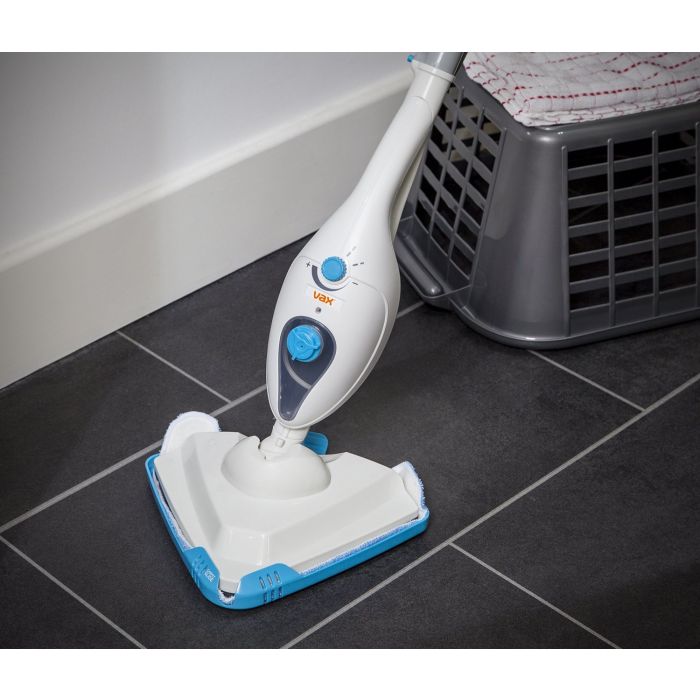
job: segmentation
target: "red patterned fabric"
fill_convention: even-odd
[[[700,53],[660,53],[468,53],[465,62],[466,73],[495,97],[516,120],[527,126],[538,126],[590,121],[646,111],[700,100]]]

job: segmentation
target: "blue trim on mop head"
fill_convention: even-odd
[[[309,431],[302,444],[319,455],[325,455],[328,449],[329,441],[325,434],[316,432]]]
[[[236,592],[229,593],[219,590],[220,573],[204,547],[194,547],[187,541],[166,501],[155,472],[156,454],[146,460],[147,477],[157,505],[172,540],[195,583],[207,600],[221,607],[229,609],[247,609],[264,605],[296,592],[364,562],[426,531],[430,514],[425,504],[423,486],[412,465],[404,463],[416,477],[420,490],[419,516],[414,520],[401,525],[382,535],[367,541],[346,552],[303,572],[299,572],[282,563],[270,565],[243,576]]]

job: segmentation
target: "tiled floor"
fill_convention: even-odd
[[[217,414],[223,428],[266,435],[272,421],[263,387],[267,332],[279,285],[299,242],[161,310],[0,392],[0,586],[0,646],[448,647],[522,647],[699,646],[700,633],[700,322],[565,351],[535,353],[503,347],[470,331],[455,316],[421,305],[410,289],[403,289],[400,317],[382,360],[354,398],[317,428],[330,436],[332,451],[351,450],[389,465],[410,458],[424,482],[432,517],[427,533],[359,567],[265,608],[235,613],[210,605],[199,595],[169,540],[149,492],[143,468],[144,457],[156,451],[167,423],[181,411],[196,409]],[[246,293],[251,277],[262,272],[271,280],[266,293],[252,301]]]

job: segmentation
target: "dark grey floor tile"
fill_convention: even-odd
[[[447,547],[297,644],[301,648],[597,648],[607,646],[597,638],[452,548]]]
[[[463,537],[458,544],[623,647],[700,647],[700,520],[700,385],[695,384],[566,470]]]
[[[398,321],[387,349],[368,382],[340,411],[317,427],[329,434],[332,451],[350,450],[391,466],[410,458],[424,481],[432,518],[425,534],[356,569],[262,609],[237,613],[213,607],[198,594],[168,537],[149,492],[142,464],[132,464],[8,531],[7,536],[147,646],[279,646],[287,642],[558,465],[630,417],[635,412],[621,402],[521,350],[502,347],[474,333],[452,315],[421,307]],[[264,393],[220,416],[221,427],[265,436],[273,423]]]
[[[574,348],[543,353],[550,358],[645,408],[700,371],[700,321],[695,321]]]
[[[185,408],[210,411],[221,405],[222,401],[124,339],[112,335],[0,391],[0,452],[2,463],[0,471],[0,525],[157,440],[163,435],[162,425]]]
[[[308,240],[306,237],[251,264],[131,324],[123,329],[126,334],[232,400],[265,383],[265,368],[269,329],[280,288],[290,264]],[[406,282],[402,281],[401,309],[420,299]]]
[[[0,648],[134,648],[128,640],[47,578],[5,545],[0,542],[0,584],[2,588],[0,599]]]
[[[401,280],[401,293],[398,310],[400,312],[422,300],[402,275]]]

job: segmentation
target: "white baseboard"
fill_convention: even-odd
[[[411,76],[399,73],[271,132],[139,192],[132,193],[69,225],[25,243],[21,248],[0,253],[0,388],[5,386],[99,338],[315,230],[348,195],[400,103]]]

